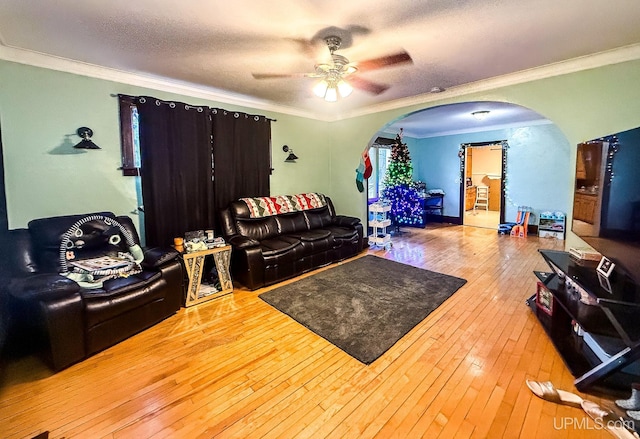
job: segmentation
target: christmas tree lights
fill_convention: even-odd
[[[384,188],[382,193],[383,199],[391,205],[391,219],[396,226],[404,225],[411,226],[424,226],[424,210],[422,204],[422,198],[412,179],[413,168],[408,148],[406,144],[402,142],[402,128],[400,132],[396,137],[395,143],[392,147],[390,162],[383,182]]]

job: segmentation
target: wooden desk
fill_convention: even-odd
[[[187,307],[225,295],[233,292],[233,285],[229,270],[231,251],[231,245],[192,252],[182,254],[183,261],[187,272],[189,281],[185,299],[185,307]],[[209,285],[202,285],[202,277],[205,259],[209,255],[213,256],[221,287],[219,290],[213,286]]]

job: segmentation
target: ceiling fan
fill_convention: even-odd
[[[290,78],[302,77],[321,78],[314,88],[314,94],[328,101],[337,101],[338,97],[346,97],[351,93],[354,87],[368,92],[375,95],[381,94],[388,89],[388,85],[376,83],[354,75],[358,72],[370,71],[394,65],[413,62],[410,55],[404,51],[389,55],[360,62],[352,63],[345,57],[335,53],[340,47],[343,41],[340,37],[333,35],[324,38],[332,59],[331,64],[323,63],[315,65],[315,71],[311,73],[276,74],[270,73],[253,73],[253,77],[257,79]]]

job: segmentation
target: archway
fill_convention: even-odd
[[[501,203],[501,221],[515,221],[519,206],[530,206],[535,213],[549,210],[568,212],[571,208],[571,194],[567,182],[571,177],[571,148],[566,137],[554,123],[534,111],[511,103],[483,101],[452,104],[429,108],[412,113],[390,122],[374,135],[371,144],[376,148],[375,140],[379,138],[393,138],[403,127],[404,141],[408,145],[414,167],[414,180],[424,183],[427,190],[440,189],[445,193],[441,217],[434,220],[456,224],[464,224],[466,178],[464,172],[465,145],[505,145],[509,152],[503,156],[504,175],[500,176],[499,188]],[[484,118],[477,116],[476,112],[483,112]],[[484,173],[488,177],[495,176]]]

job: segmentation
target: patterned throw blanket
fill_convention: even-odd
[[[258,218],[287,213],[308,210],[326,206],[327,202],[324,195],[319,193],[304,193],[306,194],[288,195],[282,195],[274,197],[264,197],[242,198],[240,200],[246,203],[249,209],[251,218]]]

